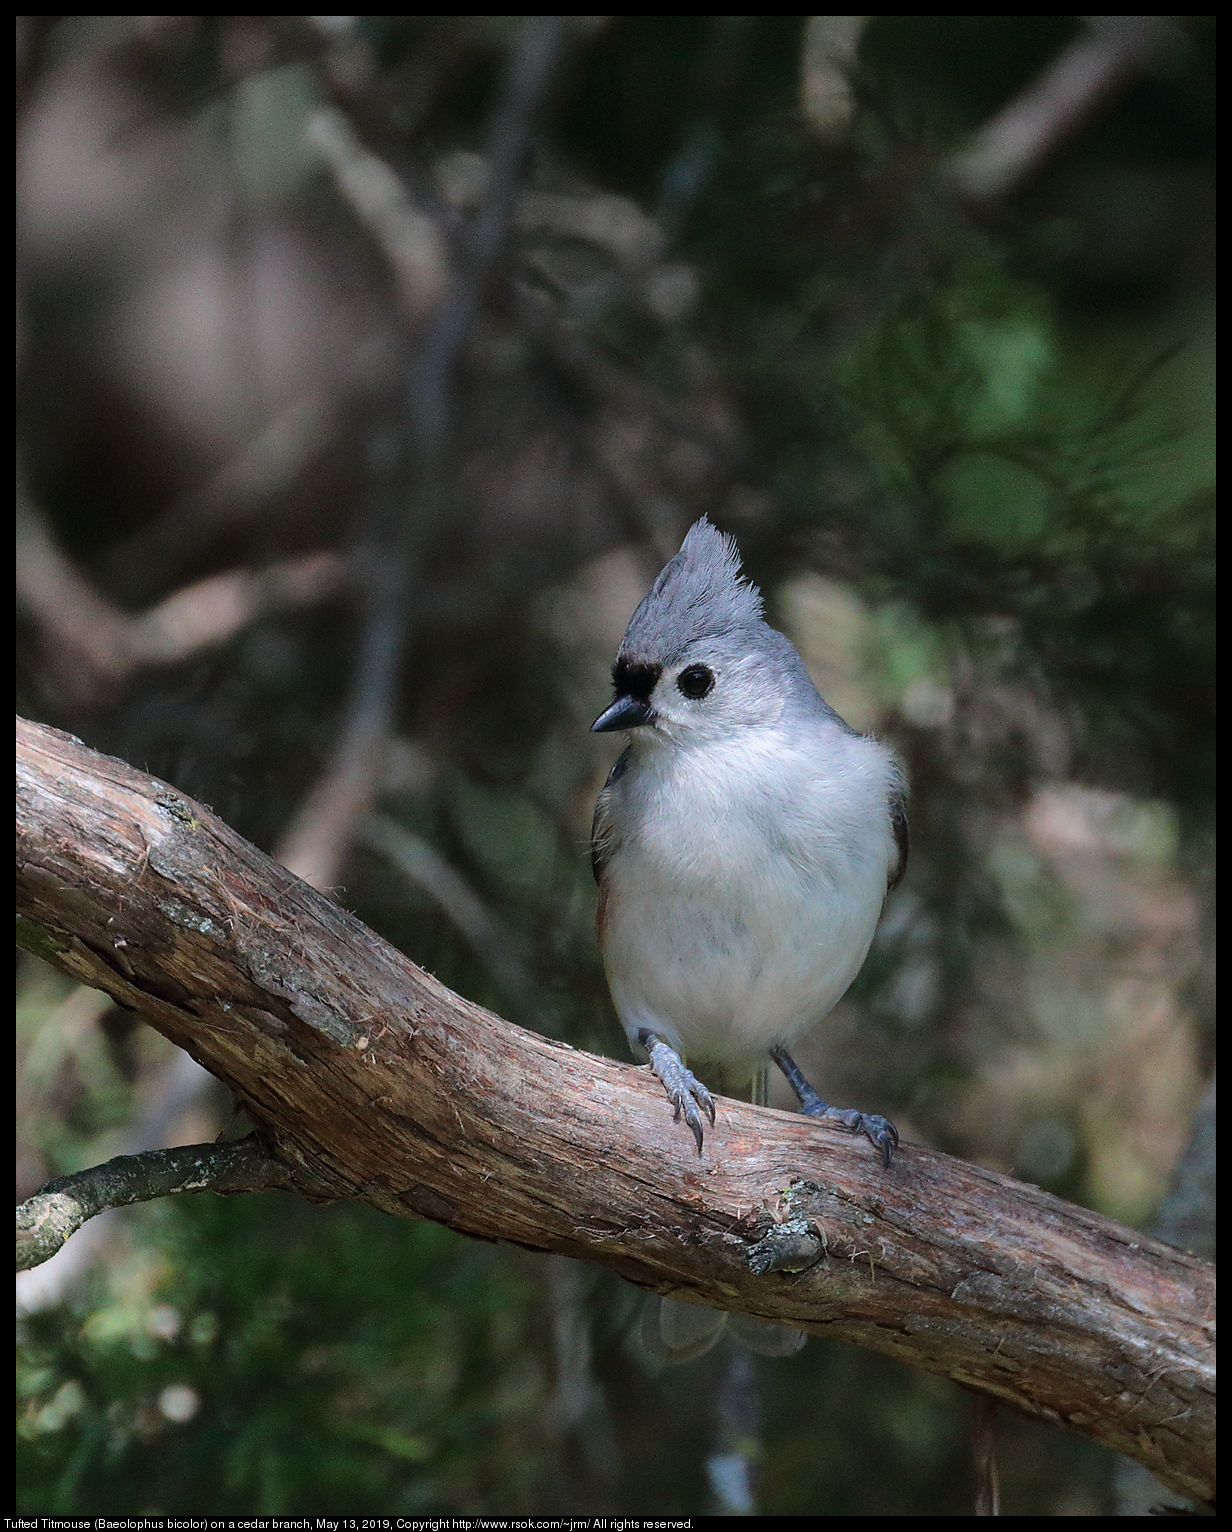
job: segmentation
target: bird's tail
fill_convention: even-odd
[[[640,1335],[644,1349],[668,1364],[685,1364],[709,1352],[726,1332],[747,1349],[764,1356],[783,1357],[797,1353],[808,1339],[805,1332],[741,1314],[731,1314],[666,1297],[648,1295],[643,1306]],[[707,1081],[727,1095],[748,1100],[755,1105],[768,1105],[769,1071],[765,1066],[751,1077],[734,1083],[715,1078],[715,1070],[707,1070]]]
[[[729,1316],[724,1312],[701,1307],[670,1298],[648,1295],[643,1306],[640,1335],[643,1346],[653,1355],[670,1364],[683,1364],[704,1355],[717,1343],[725,1328]]]
[[[668,1364],[682,1364],[695,1360],[713,1348],[725,1332],[746,1349],[765,1356],[782,1357],[793,1355],[802,1348],[808,1338],[805,1332],[741,1314],[728,1314],[671,1298],[649,1295],[644,1302],[640,1332],[641,1341],[646,1350]]]

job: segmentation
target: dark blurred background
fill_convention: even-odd
[[[827,1096],[893,1114],[904,1133],[1149,1228],[1213,1071],[1213,23],[1194,18],[936,17],[25,17],[18,27],[18,707],[197,795],[464,995],[573,1044],[626,1057],[596,956],[587,840],[593,799],[617,746],[588,734],[620,632],[655,572],[699,513],[739,536],[748,567],[832,705],[900,750],[911,778],[912,863],[856,987],[803,1051]],[[821,1339],[785,1362],[726,1351],[665,1371],[636,1341],[637,1293],[600,1268],[469,1243],[440,1228],[273,1196],[154,1204],[96,1220],[19,1286],[19,1477],[26,1512],[968,1514],[973,1498],[968,1397],[950,1383]],[[237,1132],[228,1095],[168,1043],[32,959],[18,966],[19,1193],[116,1152]],[[1002,1414],[998,1427],[1005,1512],[1093,1515],[1162,1497],[1082,1440]]]

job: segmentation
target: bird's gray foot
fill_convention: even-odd
[[[885,1167],[889,1167],[894,1149],[898,1146],[899,1135],[893,1123],[879,1114],[869,1114],[853,1109],[840,1109],[821,1102],[817,1108],[802,1106],[802,1113],[816,1119],[838,1123],[854,1134],[862,1132],[880,1153]]]
[[[894,1150],[899,1145],[899,1134],[893,1123],[878,1114],[864,1113],[854,1109],[839,1109],[826,1103],[808,1081],[784,1048],[771,1049],[771,1057],[784,1074],[800,1102],[802,1113],[814,1119],[837,1123],[853,1133],[863,1133],[880,1153],[885,1167],[889,1168]]]
[[[674,1120],[679,1121],[682,1115],[693,1133],[700,1155],[703,1143],[703,1126],[699,1107],[708,1114],[712,1125],[715,1121],[715,1105],[710,1093],[685,1065],[675,1050],[647,1029],[638,1032],[638,1042],[649,1052],[651,1069],[661,1081],[668,1097],[675,1109]]]

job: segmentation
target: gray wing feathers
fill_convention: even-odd
[[[909,851],[909,829],[904,798],[901,793],[895,793],[890,803],[892,829],[897,850],[897,857],[890,870],[887,881],[887,895],[895,890],[901,882],[906,870]]]
[[[604,867],[610,856],[610,817],[608,813],[607,791],[603,790],[597,799],[592,824],[590,852],[592,872],[596,883],[600,883]]]
[[[630,752],[627,746],[611,768],[596,801],[592,823],[591,842],[591,864],[596,883],[600,883],[603,870],[610,858],[613,848],[612,842],[613,828],[610,810],[610,789],[627,768]]]

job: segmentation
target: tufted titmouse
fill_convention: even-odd
[[[817,693],[793,644],[764,622],[761,595],[741,574],[736,545],[702,518],[692,528],[630,620],[614,666],[615,699],[591,727],[596,732],[628,730],[629,743],[612,768],[596,804],[591,852],[599,889],[598,932],[613,1001],[636,1055],[646,1058],[703,1150],[702,1110],[715,1122],[713,1097],[685,1062],[719,1069],[728,1088],[762,1078],[769,1058],[784,1072],[807,1115],[865,1134],[888,1166],[899,1134],[885,1117],[826,1105],[786,1050],[836,1005],[865,961],[886,895],[904,874],[908,843],[902,778],[891,750],[850,728]]]

